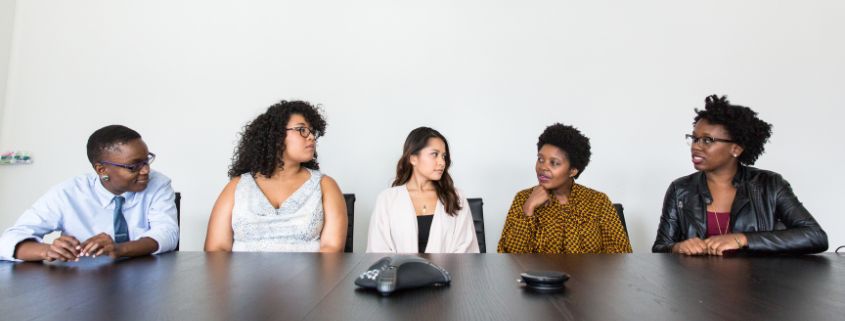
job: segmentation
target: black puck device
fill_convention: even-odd
[[[521,273],[521,279],[517,281],[524,285],[526,289],[536,292],[545,293],[550,293],[562,291],[564,288],[564,284],[570,277],[567,273],[552,271],[529,271],[527,272]]]

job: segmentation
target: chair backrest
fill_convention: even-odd
[[[483,214],[483,203],[482,198],[470,198],[466,200],[468,201],[476,233],[479,246],[480,253],[486,253],[486,243],[484,223]]]
[[[354,206],[356,198],[354,193],[352,194],[343,194],[345,200],[347,212],[348,220],[346,240],[344,250],[344,252],[349,253],[353,253],[353,243],[354,221]]]
[[[181,197],[181,193],[176,191],[175,196],[175,204],[177,212],[177,225],[178,229],[177,236],[178,236],[177,243],[176,247],[174,251],[179,251],[179,241],[181,238],[181,216],[180,209]]]
[[[619,218],[627,237],[629,235],[624,214],[624,209],[623,205],[618,203],[614,203],[613,205]]]

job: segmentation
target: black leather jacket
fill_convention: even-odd
[[[732,183],[738,188],[731,210],[730,228],[733,233],[745,233],[749,244],[743,252],[760,253],[801,254],[822,252],[828,249],[827,235],[794,194],[788,182],[777,173],[741,165]],[[652,252],[670,252],[675,243],[695,237],[704,239],[706,235],[706,209],[712,198],[707,186],[704,172],[698,172],[675,180],[668,188],[664,201],[662,214]],[[785,225],[786,229],[775,229],[779,222]]]

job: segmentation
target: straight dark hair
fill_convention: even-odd
[[[445,156],[445,160],[446,164],[440,180],[433,182],[439,200],[444,206],[446,212],[454,217],[461,208],[460,202],[451,177],[448,172],[451,162],[451,154],[449,150],[448,142],[442,134],[432,128],[426,127],[419,127],[410,132],[404,144],[402,157],[398,160],[396,177],[391,186],[398,186],[406,184],[411,178],[413,171],[413,166],[410,162],[411,155],[418,155],[420,151],[428,145],[429,140],[434,138],[441,139],[446,147]]]

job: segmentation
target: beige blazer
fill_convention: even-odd
[[[376,201],[370,220],[368,235],[367,252],[372,253],[418,253],[418,230],[416,213],[406,186],[402,185],[390,188],[380,193]],[[469,205],[465,197],[458,191],[461,208],[454,217],[447,214],[442,203],[438,201],[436,207],[429,234],[429,238],[425,253],[480,253]]]

